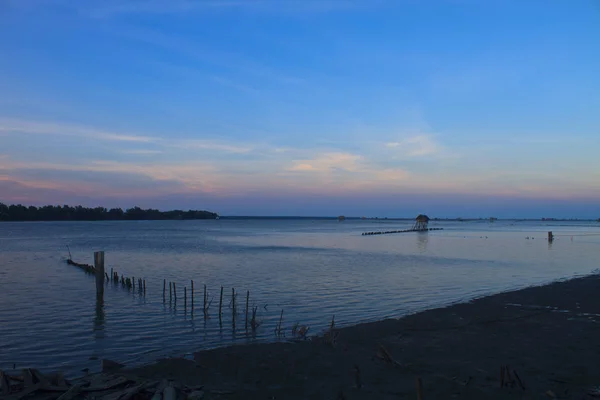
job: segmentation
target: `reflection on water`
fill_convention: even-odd
[[[96,339],[104,339],[104,326],[105,316],[104,305],[104,301],[102,297],[96,296],[95,312],[94,323],[94,331]]]
[[[288,334],[295,322],[310,326],[312,335],[326,329],[334,314],[338,326],[403,314],[491,293],[589,272],[596,267],[600,235],[570,242],[569,235],[598,231],[597,224],[576,223],[550,226],[520,222],[434,222],[435,227],[445,227],[444,231],[363,237],[361,231],[408,229],[411,222],[395,221],[235,221],[222,219],[218,221],[184,221],[65,223],[2,223],[0,227],[0,369],[12,368],[12,363],[77,374],[84,367],[95,369],[99,365],[89,357],[104,357],[127,363],[144,363],[158,358],[226,344],[277,340],[273,332],[284,309],[283,325]],[[146,296],[117,285],[107,285],[103,301],[96,301],[94,278],[65,263],[65,244],[69,245],[74,259],[91,264],[93,251],[104,250],[107,268],[112,268],[121,275],[140,277],[148,282]],[[250,290],[249,308],[258,307],[257,319],[262,323],[255,333],[245,331],[245,295]],[[187,285],[188,300],[163,297],[163,280],[176,283],[181,298]],[[206,319],[202,313],[203,284],[215,300]],[[231,288],[244,295],[238,300],[238,316],[234,320],[230,303]],[[552,243],[524,238],[544,236],[549,229],[561,235]],[[225,289],[222,316],[217,315],[220,286]],[[190,279],[196,282],[194,311],[192,311]],[[31,302],[31,292],[44,301]]]
[[[427,249],[427,246],[429,238],[429,233],[427,232],[419,232],[415,234],[415,235],[417,239],[417,246],[418,248],[421,253],[425,253]]]

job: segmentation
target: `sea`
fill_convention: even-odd
[[[192,357],[193,351],[237,344],[294,340],[293,327],[308,326],[308,336],[321,334],[334,321],[336,327],[391,318],[509,290],[595,273],[600,266],[600,223],[589,221],[517,221],[513,220],[431,221],[430,227],[444,230],[365,236],[363,232],[409,229],[413,222],[406,220],[303,219],[229,219],[186,221],[44,222],[0,223],[0,369],[33,367],[45,371],[62,371],[68,376],[82,375],[82,371],[98,372],[103,357],[131,366],[146,364],[163,357]],[[127,288],[118,283],[106,282],[103,302],[97,300],[95,278],[66,263],[70,253],[76,262],[93,264],[93,251],[105,251],[106,272],[146,280],[146,292]],[[258,326],[255,330],[246,321],[246,303],[250,316],[255,309]],[[169,293],[169,281],[175,284],[176,300]],[[549,243],[546,232],[552,231],[556,238]],[[205,287],[208,310],[203,313]],[[219,312],[221,287],[223,295],[221,318]]]

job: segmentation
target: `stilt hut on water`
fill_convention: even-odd
[[[413,227],[414,230],[421,231],[427,231],[428,229],[428,223],[430,219],[427,215],[421,214],[420,214],[416,217],[416,221]]]

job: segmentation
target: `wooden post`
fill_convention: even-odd
[[[173,282],[173,287],[174,301],[176,304],[177,297],[176,288],[176,284],[177,283]]]
[[[184,309],[187,309],[187,287],[184,286]]]
[[[220,293],[219,311],[219,319],[221,319],[222,311],[223,293],[223,286],[221,286]]]
[[[132,282],[132,289],[135,290],[135,277],[132,276],[131,280]]]
[[[232,309],[233,319],[235,320],[236,309],[235,298],[235,290],[236,289],[232,288]]]
[[[143,292],[145,296],[146,293],[146,281],[144,278],[143,283]]]
[[[94,252],[94,262],[96,274],[96,293],[98,298],[103,298],[104,290],[104,279],[105,275],[104,268],[104,251]]]
[[[247,292],[246,304],[246,308],[245,313],[246,313],[245,324],[245,328],[247,331],[248,327],[248,321],[249,303],[249,289]]]
[[[193,312],[194,306],[194,282],[195,281],[191,280],[191,308]]]
[[[169,282],[169,294],[170,302],[172,302],[172,282]]]
[[[166,300],[166,279],[164,279],[163,282],[163,302],[167,301]]]
[[[553,241],[553,233],[554,232],[550,231],[548,233],[548,241],[551,242]]]
[[[416,383],[417,395],[417,399],[419,400],[423,400],[423,392],[422,381],[420,377],[418,377]]]
[[[114,278],[113,268],[111,267],[110,279],[108,280],[112,281]]]

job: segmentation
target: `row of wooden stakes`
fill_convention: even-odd
[[[249,325],[253,331],[260,325],[256,318],[258,306],[253,306],[251,317],[250,314],[250,291],[248,290],[246,294],[245,319],[245,327],[247,331]],[[202,310],[205,319],[209,318],[209,310],[213,302],[214,297],[209,300],[209,297],[206,285],[203,285],[203,299]],[[236,317],[238,313],[237,308],[237,294],[235,288],[231,288],[231,301],[229,305],[232,311],[232,321],[234,328],[236,323]],[[175,282],[168,281],[169,304],[177,304],[177,286]],[[224,293],[224,288],[222,285],[220,288],[218,315],[220,323],[222,322]],[[190,293],[191,309],[193,313],[195,306],[194,293],[195,295],[194,285],[194,281],[190,279],[191,287]],[[187,309],[188,293],[187,286],[184,286],[183,290],[184,308]],[[167,293],[167,280],[163,279],[163,303],[166,303]]]

